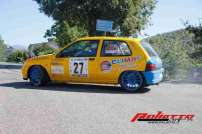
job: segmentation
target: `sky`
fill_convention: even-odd
[[[49,18],[42,13],[40,13],[38,9],[39,7],[35,1],[31,0],[0,0],[0,34],[7,45],[22,47],[26,48],[29,44],[42,42],[47,41],[43,36],[47,29],[49,29],[54,22],[51,18]],[[184,26],[182,22],[187,20],[196,25],[200,18],[202,19],[202,0],[158,0],[158,2],[155,9],[150,22],[152,25],[147,27],[142,33],[147,34],[151,36],[160,33],[167,32],[179,29],[184,28]]]
[[[147,29],[143,31],[145,33],[151,36],[151,35],[155,35],[155,34],[167,32],[179,29],[184,28],[184,26],[183,22],[188,21],[192,24],[198,24],[199,20],[202,20],[202,0],[158,0],[158,2],[152,16],[151,15],[151,19],[150,24],[151,22],[152,26],[147,27]]]
[[[50,28],[53,23],[54,23],[52,19],[47,17],[42,13],[40,13],[38,9],[39,7],[35,1],[29,0],[0,0],[0,34],[5,43],[11,45],[11,46],[15,45],[19,46],[23,46],[27,47],[29,44],[33,43],[37,43],[47,41],[43,36],[47,29]]]

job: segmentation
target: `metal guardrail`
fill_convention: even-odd
[[[21,69],[23,64],[14,63],[4,62],[0,62],[0,69]]]

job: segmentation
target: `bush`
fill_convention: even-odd
[[[28,57],[28,55],[26,51],[22,50],[16,50],[10,54],[7,58],[7,62],[11,62],[20,63],[24,62]]]
[[[5,61],[5,52],[6,46],[4,42],[1,37],[0,35],[0,61]]]
[[[37,46],[33,49],[33,52],[35,56],[39,56],[43,55],[50,54],[54,53],[55,50],[47,44],[44,43],[44,44]]]

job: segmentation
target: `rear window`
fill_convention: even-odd
[[[142,45],[144,49],[148,54],[150,57],[158,57],[158,56],[157,52],[153,49],[149,43],[145,42],[141,42]]]

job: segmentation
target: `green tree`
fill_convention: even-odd
[[[188,24],[188,22],[184,25],[186,25],[186,30],[191,33],[193,34],[193,41],[195,44],[194,46],[196,50],[192,55],[193,58],[198,59],[201,63],[202,65],[202,23],[197,24],[199,25],[194,25]]]
[[[5,52],[6,46],[4,42],[1,37],[0,35],[0,61],[4,61],[5,59]]]
[[[9,55],[8,54],[7,61],[8,62],[13,62],[20,63],[25,61],[28,57],[27,51],[23,50],[16,50],[13,52]]]
[[[49,44],[44,43],[44,44],[37,46],[32,50],[35,56],[45,55],[46,54],[50,54],[54,53],[55,50],[48,45]]]
[[[59,46],[62,47],[65,45],[66,45],[70,42],[74,41],[75,40],[79,37],[81,37],[85,35],[87,35],[87,31],[83,28],[82,27],[74,26],[70,27],[70,26],[67,21],[57,21],[51,28],[51,29],[46,31],[45,36],[45,37],[49,39],[53,39],[53,37],[55,41],[58,42]]]
[[[113,21],[113,29],[120,29],[122,36],[128,36],[137,33],[141,30],[144,29],[149,20],[153,10],[155,6],[156,0],[34,0],[39,4],[40,8],[39,8],[41,12],[48,16],[53,18],[56,22],[52,29],[47,32],[47,35],[55,37],[59,40],[62,36],[70,33],[73,31],[77,33],[81,31],[88,31],[87,34],[91,36],[96,34],[96,19],[102,19],[109,20]],[[65,28],[61,30],[62,26],[60,25],[65,25]],[[66,28],[68,28],[70,27],[70,32],[68,32]],[[53,32],[55,31],[59,31],[54,28],[58,28],[60,32]],[[70,37],[70,39],[72,35],[68,35],[67,38]],[[79,34],[80,37],[83,34]]]

